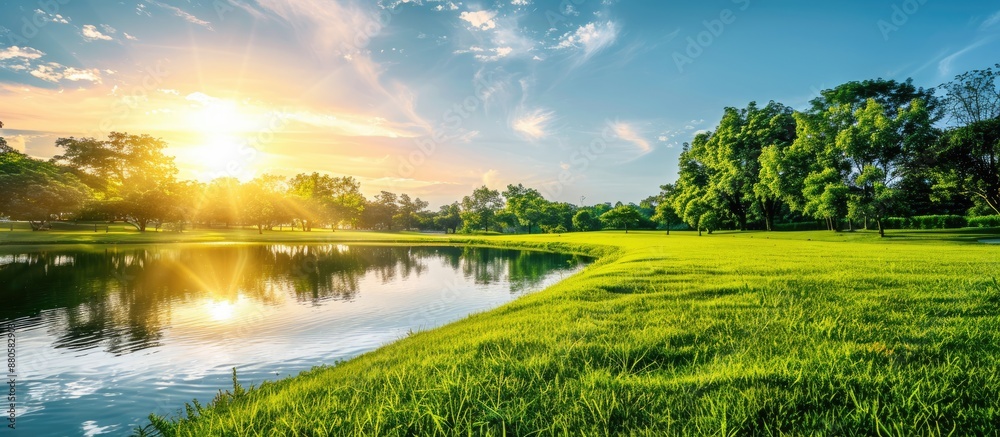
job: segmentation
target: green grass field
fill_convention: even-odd
[[[1000,246],[975,243],[979,239],[999,237],[996,230],[894,231],[885,240],[866,232],[724,233],[701,237],[685,232],[611,232],[483,237],[327,232],[341,241],[406,241],[470,243],[590,253],[600,259],[573,278],[504,306],[431,331],[421,332],[351,360],[246,391],[234,389],[205,408],[192,404],[187,412],[156,423],[166,435],[739,435],[994,435],[1000,418]],[[257,232],[243,231],[135,235],[1,232],[0,242],[32,241],[37,243],[255,240]],[[260,241],[326,241],[315,232],[266,233]]]

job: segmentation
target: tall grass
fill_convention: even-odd
[[[487,238],[484,244],[580,251],[602,257],[575,277],[504,306],[431,331],[421,332],[349,361],[250,389],[238,396],[224,393],[207,407],[193,407],[168,418],[154,417],[150,428],[168,435],[312,435],[969,435],[996,434],[1000,412],[1000,247],[945,241],[880,240],[864,234],[840,242],[829,233],[797,234],[794,240],[764,233],[698,237],[681,233],[597,233]]]

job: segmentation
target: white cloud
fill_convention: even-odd
[[[511,47],[499,47],[487,50],[493,54],[476,54],[475,57],[478,60],[485,62],[494,62],[499,60],[511,54],[513,50]]]
[[[190,23],[205,27],[210,30],[214,30],[212,27],[210,22],[203,20],[177,7],[165,4],[155,0],[145,0],[149,3],[170,11],[174,13],[174,15],[179,17]],[[140,5],[141,12],[146,12],[144,8]]]
[[[64,24],[69,24],[69,19],[59,14],[50,14],[40,9],[35,9],[34,12],[36,16],[40,15],[44,21],[49,22]]]
[[[87,81],[95,83],[102,83],[101,74],[100,69],[79,69],[71,67],[66,67],[58,63],[50,62],[50,63],[38,65],[35,69],[30,72],[31,75],[45,81],[56,83],[62,80],[76,81]]]
[[[104,34],[97,30],[96,26],[92,25],[84,25],[81,31],[82,35],[86,41],[105,40],[112,40],[112,37]]]
[[[512,0],[510,4],[517,6],[526,6],[531,4],[531,0]]]
[[[109,34],[113,34],[117,33],[117,30],[113,27],[109,25],[105,24],[101,24],[101,28],[107,33]]]
[[[650,143],[642,135],[637,132],[631,124],[624,122],[617,121],[610,124],[616,136],[620,139],[631,143],[638,147],[641,153],[646,153],[652,150]]]
[[[458,6],[454,3],[449,1],[446,5],[439,5],[434,8],[436,11],[451,10],[457,10]]]
[[[474,27],[480,30],[488,30],[496,27],[496,23],[494,19],[498,12],[494,11],[481,11],[471,12],[465,11],[460,14],[459,18],[469,23]]]
[[[70,67],[63,70],[63,79],[73,81],[88,81],[96,83],[101,83],[101,72],[97,69],[78,69]]]
[[[616,41],[618,33],[618,27],[614,22],[608,21],[602,24],[592,22],[580,27],[575,31],[564,34],[555,48],[562,49],[576,48],[583,50],[584,60],[603,49],[611,45]]]
[[[126,32],[123,32],[123,34],[127,40],[137,41],[139,39],[135,37]]]
[[[1000,23],[1000,11],[996,12],[983,21],[980,26],[980,30],[985,30],[999,23]]]
[[[536,108],[530,111],[525,111],[521,109],[515,112],[514,118],[511,124],[512,128],[523,136],[532,141],[544,138],[550,134],[547,129],[554,116],[554,112]]]
[[[45,55],[45,53],[36,49],[29,47],[24,47],[12,46],[4,49],[0,49],[0,60],[15,59],[19,58],[22,59],[37,59]]]

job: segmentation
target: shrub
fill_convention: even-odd
[[[929,216],[901,217],[892,217],[883,219],[883,226],[887,229],[945,229],[960,228],[968,226],[968,222],[965,217],[956,215],[927,215]]]
[[[977,227],[981,228],[988,227],[1000,227],[1000,215],[992,215],[990,216],[983,216],[969,217],[967,220],[967,226],[972,227]]]

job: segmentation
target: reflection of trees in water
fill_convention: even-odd
[[[299,302],[317,305],[330,300],[349,300],[356,297],[362,279],[371,274],[383,284],[420,275],[428,270],[427,260],[439,260],[482,285],[508,279],[514,293],[537,284],[550,269],[567,267],[566,256],[538,253],[476,248],[315,245],[254,245],[249,246],[198,246],[114,248],[82,251],[44,251],[14,255],[0,255],[0,298],[5,304],[0,310],[0,319],[48,324],[55,339],[55,347],[75,350],[98,347],[115,354],[125,354],[158,345],[175,306],[205,300],[234,302],[241,296],[269,305],[279,305],[289,296]]]
[[[565,255],[540,252],[485,248],[466,247],[461,249],[460,254],[452,258],[452,266],[466,277],[472,279],[478,284],[490,284],[504,280],[509,281],[512,293],[519,293],[527,289],[534,288],[541,284],[546,274],[555,271],[569,269],[581,262],[580,258],[576,256],[569,257]]]

